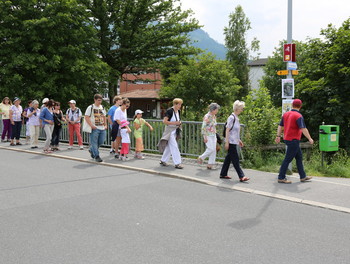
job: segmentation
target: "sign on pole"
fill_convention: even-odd
[[[290,98],[290,99],[294,97],[294,79],[282,79],[282,98]]]
[[[288,43],[290,44],[284,44],[283,52],[283,56],[284,62],[295,62],[296,60],[295,54],[296,52],[296,45],[294,44]]]

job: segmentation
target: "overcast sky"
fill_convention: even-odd
[[[255,36],[260,40],[260,57],[268,57],[281,40],[287,38],[287,14],[288,0],[181,0],[184,9],[192,9],[195,13],[194,17],[198,19],[204,30],[214,39],[220,43],[224,44],[223,28],[228,25],[228,18],[230,13],[233,12],[237,5],[241,5],[246,15],[251,22],[252,29],[249,31],[247,37],[249,41]],[[342,22],[350,17],[350,0],[293,0],[293,39],[303,41],[309,36],[313,38],[318,37],[321,29],[326,27],[331,23],[337,27],[341,26]]]

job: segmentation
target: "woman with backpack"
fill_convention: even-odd
[[[220,178],[227,179],[232,179],[228,176],[228,172],[231,161],[238,175],[241,182],[249,181],[249,178],[245,176],[240,166],[238,153],[237,149],[237,145],[243,148],[244,144],[240,139],[240,124],[238,116],[241,114],[245,106],[244,102],[236,100],[233,105],[233,113],[229,116],[225,125],[225,148],[228,152],[225,158],[220,174]]]
[[[203,120],[202,129],[202,133],[204,142],[206,145],[206,149],[204,153],[200,156],[199,156],[197,160],[199,164],[202,164],[204,160],[208,157],[209,157],[207,168],[208,169],[214,169],[216,158],[216,143],[217,145],[216,128],[217,123],[216,120],[216,114],[217,114],[220,107],[217,103],[211,103],[209,106],[209,112],[204,116]]]
[[[83,146],[83,142],[81,134],[81,122],[82,114],[81,110],[77,107],[76,106],[76,101],[74,100],[70,100],[69,102],[70,108],[67,110],[66,115],[66,119],[68,123],[69,139],[69,144],[68,149],[72,149],[73,148],[74,138],[74,133],[76,133],[77,138],[79,147],[82,151],[84,149]]]

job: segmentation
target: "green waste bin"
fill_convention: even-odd
[[[319,147],[320,151],[327,151],[325,152],[334,151],[338,151],[339,149],[339,126],[337,125],[320,125],[319,130]]]

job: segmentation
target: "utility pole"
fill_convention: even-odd
[[[288,12],[287,29],[287,44],[292,44],[292,23],[293,19],[292,17],[293,11],[292,13],[293,6],[293,2],[292,0],[288,0]],[[288,67],[287,66],[288,74],[287,78],[289,79],[293,79],[292,72],[292,71],[288,69]],[[288,66],[288,63],[287,64]]]

